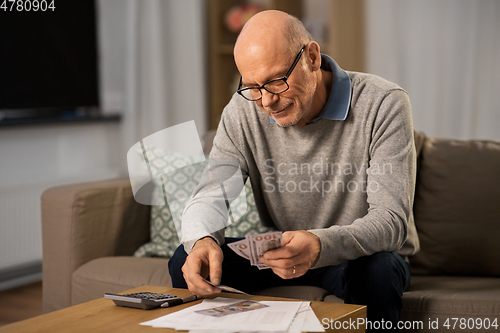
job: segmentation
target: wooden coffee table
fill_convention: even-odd
[[[8,325],[0,327],[0,333],[9,332],[48,332],[52,333],[63,332],[160,332],[178,332],[172,329],[162,329],[139,325],[139,323],[157,318],[164,315],[177,311],[201,302],[201,300],[169,308],[163,308],[151,310],[142,310],[117,306],[110,300],[102,298],[91,301]],[[327,333],[334,330],[336,320],[343,323],[356,322],[358,318],[366,318],[366,307],[362,306],[312,301],[311,306],[319,320],[324,324],[328,323]],[[123,292],[122,294],[149,291],[157,293],[171,294],[182,297],[192,295],[188,290],[164,287],[143,286]],[[206,298],[212,298],[221,296],[238,299],[248,299],[260,301],[267,300],[273,301],[284,300],[288,301],[292,299],[261,296],[253,296],[225,293],[219,293]],[[358,327],[335,332],[363,332],[365,329],[363,325]]]

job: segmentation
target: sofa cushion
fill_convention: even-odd
[[[417,159],[420,155],[424,144],[427,139],[426,135],[424,133],[415,131],[414,134],[414,139],[415,143],[416,153]]]
[[[344,303],[344,300],[334,295],[327,295],[324,299],[325,302],[334,303]]]
[[[111,293],[115,293],[145,285],[149,285],[171,287],[172,285],[170,276],[168,270],[168,259],[162,258],[113,257],[102,257],[88,262],[77,269],[72,275],[71,296],[71,301],[72,305],[78,304],[102,297],[105,292]]]
[[[500,276],[500,244],[493,235],[500,235],[499,203],[500,193],[500,142],[474,140],[466,141],[439,139],[425,139],[419,159],[419,165],[414,206],[414,217],[420,240],[421,250],[411,260],[412,274]]]
[[[257,295],[289,298],[307,300],[318,301],[322,301],[328,295],[327,291],[321,288],[312,286],[282,286],[276,287],[268,288],[258,291],[251,293]]]
[[[452,318],[478,319],[484,321],[487,317],[491,323],[500,316],[500,279],[496,278],[480,277],[422,276],[412,276],[410,290],[403,295],[403,309],[400,320],[419,321],[424,322],[424,330],[418,332],[432,332],[447,331],[443,325],[448,318],[451,326],[453,326]],[[476,327],[471,330],[459,330],[457,325],[455,331],[478,332],[487,332],[496,331],[496,329],[480,329]],[[429,322],[438,320],[440,330],[429,329]]]

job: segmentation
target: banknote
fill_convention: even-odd
[[[248,294],[235,288],[229,286],[221,285],[215,285],[213,284],[209,281],[205,279],[204,280],[204,281],[212,286],[213,286],[220,289],[225,292],[241,294],[249,295]]]
[[[268,307],[268,305],[263,304],[256,301],[248,300],[244,300],[233,304],[207,309],[195,311],[195,312],[200,314],[207,315],[215,317],[220,317],[233,314],[250,311]]]
[[[268,266],[259,262],[259,258],[264,255],[264,253],[268,251],[282,246],[282,231],[275,231],[259,234],[246,235],[246,239],[250,246],[250,258],[251,264],[261,269],[265,269],[269,268]]]
[[[248,235],[246,238],[254,245],[251,249],[253,248],[254,254],[257,258],[263,256],[265,252],[274,249],[278,248],[282,246],[282,232],[280,231],[267,232],[269,233]]]
[[[246,239],[244,239],[239,241],[230,243],[227,244],[229,248],[230,248],[236,253],[242,257],[248,260],[250,260],[250,249],[248,243]]]
[[[246,259],[250,260],[251,265],[258,267],[260,269],[265,269],[269,268],[268,266],[259,262],[259,258],[267,251],[283,246],[282,237],[282,231],[272,231],[267,233],[247,235],[245,239],[233,243],[229,243],[228,246],[237,254]]]

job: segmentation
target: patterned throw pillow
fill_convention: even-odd
[[[177,230],[181,230],[180,220],[186,203],[201,177],[202,171],[208,162],[197,162],[189,157],[167,154],[160,150],[152,148],[145,148],[148,157],[153,175],[169,175],[163,178],[164,184],[163,189],[159,185],[154,189],[153,197],[164,196],[171,198],[175,197],[176,200],[169,200],[167,205],[152,205],[150,221],[151,241],[141,246],[135,253],[135,257],[171,257],[180,243]],[[242,215],[240,219],[226,228],[226,237],[243,237],[247,234],[265,232],[271,230],[261,225],[250,184],[248,179],[244,188],[247,202],[235,200],[231,205],[232,211],[238,215]]]

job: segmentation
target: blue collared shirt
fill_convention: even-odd
[[[321,54],[322,60],[321,69],[332,72],[333,76],[332,88],[326,104],[320,114],[311,120],[311,123],[319,120],[323,118],[331,120],[345,120],[347,116],[350,104],[351,94],[351,81],[347,73],[337,65],[337,64],[329,55]],[[270,117],[271,123],[276,121]]]

